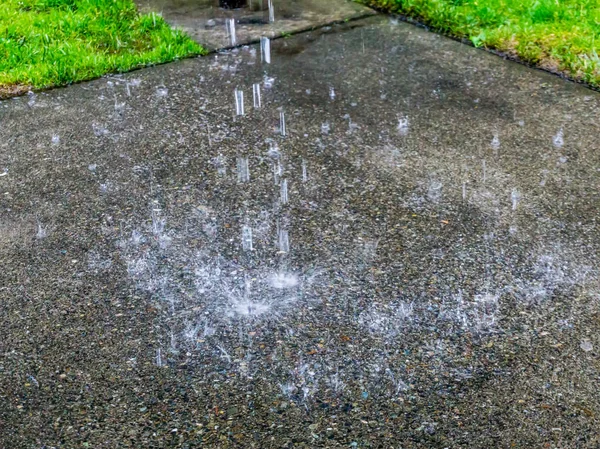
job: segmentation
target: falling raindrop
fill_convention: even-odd
[[[275,184],[279,184],[279,179],[283,172],[283,169],[280,162],[278,161],[274,164],[273,168],[274,180]]]
[[[156,351],[156,366],[161,367],[163,366],[163,364],[161,350],[159,347]]]
[[[225,23],[226,23],[226,32],[228,37],[230,41],[230,46],[235,46],[237,42],[236,34],[236,30],[235,19],[227,19]]]
[[[253,249],[253,241],[252,228],[248,226],[243,226],[242,231],[242,246],[245,251],[252,251]]]
[[[244,98],[243,91],[236,88],[234,92],[235,96],[236,114],[239,115],[244,115]]]
[[[289,235],[287,230],[280,230],[279,233],[279,248],[280,252],[287,253],[288,253],[290,248],[289,241]]]
[[[336,96],[335,88],[331,87],[330,88],[329,96],[331,100],[334,100]]]
[[[546,184],[547,180],[548,170],[543,170],[541,173],[541,178],[542,178],[539,184],[540,186],[544,187]]]
[[[237,170],[238,182],[242,183],[247,182],[250,180],[249,166],[248,162],[248,158],[240,157],[237,160]]]
[[[487,175],[486,162],[485,160],[482,160],[482,170],[483,174],[482,179],[484,183],[485,183],[487,179]]]
[[[269,23],[274,23],[275,21],[275,14],[272,0],[268,0],[269,21]]]
[[[282,136],[286,136],[286,129],[285,114],[282,110],[282,112],[280,112],[280,133]]]
[[[261,54],[261,58],[264,63],[270,64],[271,62],[271,55],[270,40],[268,37],[262,36],[260,42]]]
[[[467,197],[467,193],[466,182],[463,182],[462,185],[462,197],[463,201],[465,201]]]
[[[253,94],[254,108],[260,108],[261,106],[261,96],[260,85],[260,83],[253,84]]]
[[[303,182],[307,182],[308,181],[307,168],[307,164],[305,160],[302,160],[302,180]]]
[[[281,203],[283,204],[287,204],[288,202],[288,183],[287,179],[283,179],[281,185],[281,189],[280,193]]]

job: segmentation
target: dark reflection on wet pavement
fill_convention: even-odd
[[[511,447],[595,447],[598,411],[598,252],[599,154],[597,146],[597,94],[393,20],[378,17],[271,42],[271,63],[253,46],[0,103],[0,277],[3,325],[0,329],[0,371],[2,443],[8,447],[255,447]]]

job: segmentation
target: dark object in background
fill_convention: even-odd
[[[219,0],[219,6],[223,8],[230,9],[242,8],[246,6],[247,6],[247,0]]]

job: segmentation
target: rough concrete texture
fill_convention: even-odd
[[[373,10],[357,3],[347,0],[272,0],[273,11],[271,18],[268,7],[268,0],[248,0],[248,7],[231,10],[220,8],[218,0],[135,0],[141,12],[157,12],[171,25],[184,31],[195,40],[210,50],[226,48],[258,41],[263,36],[271,38],[316,28],[332,23],[374,15]],[[232,41],[231,34],[226,25],[227,19],[235,21],[235,41]]]
[[[600,405],[598,234],[599,203],[598,94],[389,18],[377,17],[272,42],[272,64],[262,64],[256,47],[248,47],[0,103],[0,404],[0,447],[7,448],[229,448],[511,448],[597,448]],[[236,115],[235,88],[244,93],[244,115]],[[253,84],[260,86],[260,108],[253,108]]]

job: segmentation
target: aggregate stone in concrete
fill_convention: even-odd
[[[197,448],[366,448],[597,447],[600,406],[598,239],[599,201],[598,94],[386,17],[375,17],[272,42],[271,64],[262,63],[257,46],[251,46],[24,97],[0,103],[0,448]]]

